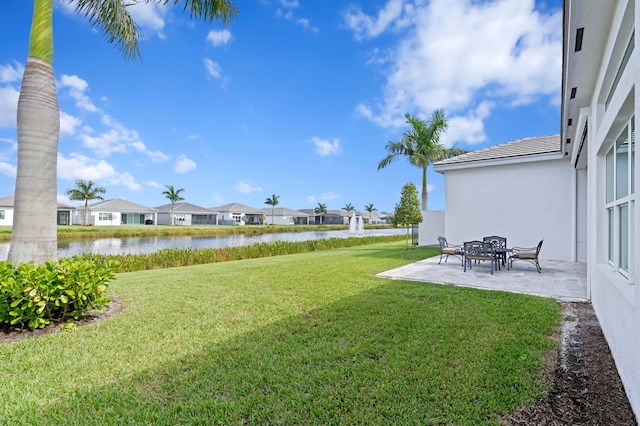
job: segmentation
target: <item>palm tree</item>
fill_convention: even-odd
[[[171,204],[171,225],[173,226],[175,225],[175,221],[174,208],[175,202],[184,200],[184,198],[180,196],[181,192],[185,191],[184,189],[180,189],[176,190],[173,185],[164,185],[168,189],[162,192],[162,193],[166,198],[170,200]]]
[[[84,201],[85,210],[84,219],[84,225],[87,226],[89,217],[88,210],[88,201],[97,199],[101,200],[105,199],[100,194],[106,193],[106,190],[102,187],[94,186],[94,182],[90,180],[88,181],[77,179],[75,183],[76,188],[70,189],[64,193],[68,195],[70,200]]]
[[[455,147],[446,149],[440,142],[441,136],[448,126],[443,110],[436,110],[427,124],[421,119],[406,113],[405,118],[410,127],[402,136],[399,142],[388,142],[385,148],[389,153],[378,165],[378,170],[384,168],[401,156],[406,157],[410,164],[422,168],[422,210],[427,210],[428,195],[427,190],[427,169],[432,163],[465,153],[468,151]]]
[[[14,220],[8,259],[12,264],[31,261],[38,264],[57,259],[57,226],[56,222],[57,196],[56,175],[60,119],[53,67],[53,20],[54,0],[34,0],[34,6],[28,56],[24,71],[17,112],[17,170],[15,187]],[[134,59],[140,57],[138,43],[142,36],[126,6],[136,3],[119,0],[79,0],[74,3],[77,12],[89,19],[94,27],[101,29],[109,43],[116,44],[125,58]],[[148,0],[155,3],[175,5],[184,1],[184,10],[189,12],[190,17],[201,18],[209,22],[217,20],[227,23],[236,15],[237,10],[233,0]]]
[[[371,215],[373,211],[377,211],[378,209],[374,207],[374,204],[372,203],[365,205],[365,209],[368,213],[369,211],[369,224],[371,224]]]
[[[319,213],[320,217],[320,223],[322,226],[323,222],[323,215],[327,213],[327,208],[326,204],[322,203],[318,203],[317,207],[314,208],[314,212],[317,216]]]
[[[265,204],[273,206],[272,207],[272,226],[274,223],[274,212],[275,206],[279,204],[279,200],[280,196],[275,194],[271,195],[273,196],[267,198],[265,202]]]
[[[351,218],[348,214],[355,210],[355,207],[350,203],[348,203],[341,209],[346,211],[348,215],[348,219],[350,223]]]

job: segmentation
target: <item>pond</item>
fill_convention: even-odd
[[[405,228],[390,228],[386,229],[375,229],[357,233],[351,233],[347,230],[335,231],[317,231],[246,235],[242,234],[213,236],[174,236],[138,237],[106,238],[70,240],[58,241],[58,257],[69,257],[84,253],[92,253],[109,255],[120,254],[138,254],[149,253],[168,248],[217,248],[247,245],[260,242],[284,241],[295,242],[320,239],[371,236],[399,235],[407,232]],[[0,243],[0,260],[6,260],[8,255],[9,242]]]

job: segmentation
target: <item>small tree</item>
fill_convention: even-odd
[[[171,204],[171,225],[173,226],[175,225],[175,221],[174,208],[175,202],[184,200],[180,193],[186,190],[182,189],[175,189],[173,185],[164,185],[168,189],[162,192],[162,193],[166,198],[170,200]]]
[[[323,215],[327,213],[327,208],[326,204],[322,203],[318,203],[318,205],[315,209],[314,207],[314,212],[316,215],[320,215],[320,223],[322,226],[323,222]]]
[[[377,211],[378,209],[374,207],[374,205],[375,204],[371,203],[365,206],[365,210],[369,213],[369,224],[371,224],[372,218],[371,220],[371,215],[373,211]]]
[[[70,200],[80,201],[84,201],[85,208],[84,215],[84,225],[87,226],[89,217],[88,212],[88,201],[96,199],[103,200],[104,198],[99,194],[103,194],[107,191],[104,188],[95,186],[93,180],[85,181],[81,179],[77,179],[75,182],[76,188],[70,189],[64,193],[68,195]]]
[[[272,194],[272,196],[267,198],[264,204],[271,205],[272,211],[272,219],[271,224],[274,225],[274,212],[275,206],[279,204],[279,200],[280,196],[275,194]]]
[[[409,183],[404,185],[402,190],[400,202],[396,204],[393,219],[394,226],[407,226],[406,243],[406,249],[408,249],[409,227],[412,225],[422,222],[423,219],[420,210],[420,204],[418,199],[416,186],[412,183]]]

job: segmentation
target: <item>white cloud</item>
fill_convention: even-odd
[[[373,17],[364,13],[360,6],[352,5],[343,13],[343,18],[346,24],[354,33],[356,39],[372,38],[376,37],[386,30],[391,24],[403,22],[398,19],[402,16],[405,0],[389,0],[384,8],[378,11],[377,16]]]
[[[114,166],[102,159],[98,160],[83,155],[73,154],[69,158],[65,158],[62,154],[58,154],[58,176],[63,179],[72,181],[78,179],[98,181],[106,181],[111,185],[124,186],[132,190],[138,190],[143,187],[138,184],[130,173],[117,171]]]
[[[163,31],[165,24],[164,16],[166,15],[167,11],[166,7],[156,3],[138,2],[134,2],[128,9],[134,20],[141,28],[154,32],[161,38],[165,38]]]
[[[206,70],[209,77],[214,77],[212,78],[218,79],[222,78],[222,72],[221,67],[219,64],[208,58],[204,58],[203,61]]]
[[[234,185],[234,189],[239,192],[249,194],[253,192],[260,191],[263,189],[259,186],[255,186],[248,182],[244,181],[239,181]]]
[[[70,180],[80,179],[97,181],[110,178],[116,174],[115,168],[110,164],[104,160],[97,160],[83,155],[73,154],[69,158],[65,158],[62,154],[58,154],[58,175],[61,179]]]
[[[307,197],[307,201],[311,203],[315,203],[316,201],[316,197],[312,195],[311,195]]]
[[[63,74],[60,81],[59,86],[61,88],[68,88],[69,95],[75,102],[76,106],[82,110],[85,110],[91,112],[98,112],[99,110],[91,101],[89,97],[84,93],[88,88],[88,84],[86,81],[75,75],[67,75]]]
[[[114,153],[124,153],[128,152],[132,149],[149,157],[152,161],[157,163],[167,161],[171,158],[162,152],[149,150],[141,140],[139,134],[136,130],[129,129],[119,122],[106,114],[101,115],[101,123],[108,129],[94,136],[94,130],[89,127],[84,127],[81,133],[78,137],[84,146],[93,150],[100,156],[108,156]]]
[[[141,185],[135,181],[134,177],[128,172],[118,172],[109,179],[109,183],[112,185],[124,186],[132,190],[136,191],[142,189]]]
[[[231,40],[232,36],[230,30],[224,29],[219,31],[213,30],[209,32],[206,38],[207,41],[211,42],[214,47],[218,47],[220,46],[227,45]]]
[[[11,177],[15,177],[16,175],[16,166],[6,162],[0,162],[0,173],[7,176]]]
[[[291,8],[295,8],[299,7],[299,1],[297,0],[280,0],[280,2],[284,7]]]
[[[288,11],[284,12],[280,9],[276,9],[276,17],[283,18],[300,26],[315,33],[319,32],[318,28],[311,25],[309,19],[305,18],[295,18],[292,11]],[[297,1],[296,6],[297,8]]]
[[[16,127],[17,115],[17,107],[19,95],[19,91],[12,87],[0,87],[0,128],[12,128]]]
[[[81,120],[63,111],[60,111],[60,136],[67,135],[73,136],[76,132],[76,128],[82,124]]]
[[[188,158],[183,154],[179,155],[175,165],[174,170],[177,173],[186,173],[193,170],[197,167],[196,163],[192,160]]]
[[[436,109],[444,109],[448,117],[458,117],[450,126],[459,141],[479,141],[484,137],[483,122],[491,108],[487,105],[500,103],[505,106],[516,106],[544,99],[557,105],[561,85],[562,17],[561,9],[548,16],[536,10],[534,0],[508,0],[479,2],[468,0],[432,0],[428,2],[403,3],[398,0],[389,0],[377,14],[365,15],[360,8],[350,8],[344,15],[347,24],[357,38],[375,37],[399,26],[410,25],[389,56],[391,62],[385,64],[386,82],[383,89],[383,99],[376,103],[362,103],[356,107],[356,113],[383,127],[401,127],[405,125],[402,115],[408,111],[416,111],[427,118]]]
[[[12,83],[20,81],[24,72],[24,68],[19,62],[14,62],[14,64],[4,65],[0,65],[0,83]]]
[[[490,112],[494,105],[490,102],[484,101],[475,110],[469,111],[466,116],[457,116],[448,118],[448,130],[443,134],[442,141],[445,146],[451,146],[456,142],[463,142],[469,145],[477,144],[486,141],[486,135],[484,129],[484,120],[490,116]]]
[[[338,154],[342,151],[341,147],[341,143],[339,139],[328,140],[319,138],[315,136],[311,138],[311,142],[314,144],[316,152],[322,157]]]
[[[153,188],[165,189],[165,185],[163,185],[155,181],[148,181],[144,183],[148,186],[155,187]]]

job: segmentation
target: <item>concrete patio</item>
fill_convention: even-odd
[[[540,261],[542,272],[538,274],[534,265],[527,262],[515,262],[512,269],[508,270],[505,265],[491,276],[488,262],[472,265],[472,269],[464,272],[459,258],[450,257],[446,263],[443,258],[442,264],[438,264],[439,256],[435,256],[407,265],[377,274],[377,276],[394,279],[417,281],[460,286],[489,290],[498,290],[554,298],[559,301],[570,302],[588,301],[586,264],[582,263],[545,260]]]

